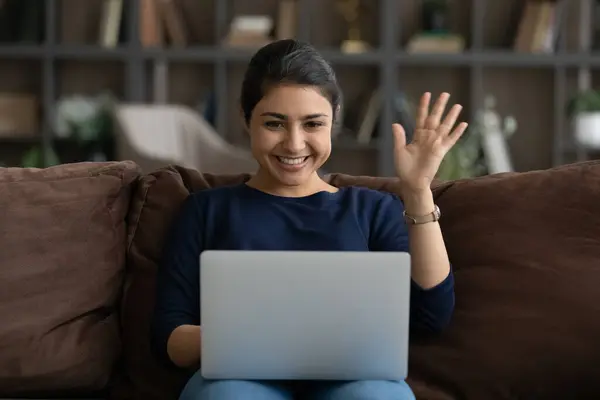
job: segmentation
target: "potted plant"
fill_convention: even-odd
[[[600,91],[592,90],[589,90],[579,93],[570,100],[567,107],[567,112],[569,116],[573,121],[576,140],[584,146],[589,148],[600,149]]]
[[[57,102],[54,131],[57,138],[64,139],[70,139],[76,142],[81,152],[84,161],[105,161],[111,157],[112,137],[113,106],[116,101],[110,93],[102,93],[96,96],[73,95],[62,98]]]
[[[480,133],[475,130],[471,129],[464,134],[464,135],[450,150],[445,156],[438,170],[436,178],[443,181],[448,181],[460,179],[470,178],[482,175],[486,172],[481,159],[481,140]]]

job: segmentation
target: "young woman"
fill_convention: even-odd
[[[442,118],[449,96],[446,92],[439,97],[429,113],[430,93],[422,95],[413,141],[407,145],[403,128],[396,124],[392,127],[395,138],[394,156],[397,175],[402,184],[403,202],[393,195],[358,187],[337,188],[323,181],[316,172],[330,157],[332,128],[340,113],[341,93],[333,69],[311,45],[291,40],[273,42],[259,50],[250,61],[241,90],[241,108],[243,120],[251,140],[252,153],[260,166],[255,175],[245,184],[201,191],[190,195],[175,222],[165,250],[165,257],[158,276],[157,300],[152,332],[152,346],[164,362],[179,368],[196,367],[200,362],[201,320],[199,309],[199,254],[207,249],[373,251],[410,251],[412,261],[411,326],[413,334],[429,333],[441,330],[449,323],[454,307],[454,281],[438,220],[439,210],[434,203],[430,185],[444,156],[466,129],[467,124],[461,123],[453,130],[462,106],[456,105]],[[285,400],[297,397],[334,400],[393,399],[415,399],[406,382],[380,381],[320,382],[293,383],[233,380],[205,381],[197,371],[183,390],[180,400]]]

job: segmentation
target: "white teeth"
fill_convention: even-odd
[[[277,157],[279,161],[285,164],[292,165],[296,165],[301,164],[309,157],[299,157],[293,158],[281,157]]]

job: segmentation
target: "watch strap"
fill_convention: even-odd
[[[404,209],[403,216],[405,220],[408,224],[416,225],[428,223],[435,222],[439,220],[441,216],[441,212],[438,206],[436,204],[434,210],[430,213],[425,215],[419,216],[412,216],[407,214]]]

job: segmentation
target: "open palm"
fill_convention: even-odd
[[[430,113],[429,109],[431,97],[431,93],[424,93],[421,98],[417,113],[416,126],[411,143],[406,144],[406,135],[403,127],[397,123],[393,125],[395,140],[394,155],[396,173],[405,188],[415,190],[426,190],[430,188],[431,183],[435,176],[444,157],[465,131],[468,125],[465,121],[454,127],[462,109],[461,105],[454,105],[443,120],[441,120],[450,97],[449,93],[442,93],[435,102]]]

